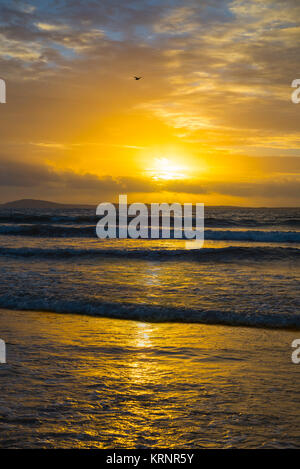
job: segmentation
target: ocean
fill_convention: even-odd
[[[100,240],[95,235],[96,216],[91,209],[0,211],[0,336],[7,346],[7,364],[0,364],[0,448],[99,448],[113,449],[156,448],[182,449],[223,448],[300,448],[299,384],[300,366],[292,362],[292,342],[300,337],[300,299],[299,290],[300,268],[300,209],[205,208],[205,245],[201,250],[185,250],[185,240]]]
[[[299,290],[300,268],[300,208],[253,208],[205,207],[205,243],[203,248],[198,250],[185,250],[185,241],[176,239],[164,240],[98,239],[94,230],[98,219],[91,209],[22,210],[0,210],[0,307],[10,309],[47,311],[59,313],[73,313],[147,321],[169,321],[300,329],[300,301]]]

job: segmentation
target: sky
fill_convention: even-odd
[[[0,77],[5,80],[7,89],[7,104],[0,104],[0,202],[30,198],[82,204],[117,200],[119,194],[128,194],[128,201],[149,202],[199,202],[212,205],[273,206],[300,206],[300,106],[291,102],[292,80],[299,78],[300,0],[138,0],[72,0],[34,1],[0,0]],[[137,82],[133,76],[143,76]]]

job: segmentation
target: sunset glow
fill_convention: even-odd
[[[182,179],[188,177],[184,173],[184,168],[178,165],[169,158],[161,157],[163,158],[156,158],[154,162],[154,167],[148,171],[149,173],[154,180],[171,180]]]
[[[291,102],[291,83],[299,76],[294,57],[297,32],[294,23],[300,8],[294,4],[290,11],[284,2],[268,2],[263,6],[257,1],[228,1],[216,6],[189,1],[184,6],[178,1],[162,4],[155,0],[142,2],[142,10],[135,1],[121,4],[112,16],[109,2],[101,2],[98,15],[88,7],[82,22],[80,6],[69,7],[60,1],[61,17],[49,12],[45,2],[35,3],[25,9],[15,5],[16,12],[7,13],[7,24],[0,49],[1,73],[8,85],[7,103],[2,106],[1,173],[3,181],[2,202],[18,198],[42,198],[60,202],[97,203],[103,199],[114,200],[117,194],[127,192],[133,200],[173,200],[181,199],[215,205],[282,206],[296,206],[300,204],[299,193],[300,175],[299,106]],[[15,14],[26,28],[21,36],[15,33]],[[181,180],[180,187],[174,183]]]

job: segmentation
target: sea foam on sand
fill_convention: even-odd
[[[274,330],[197,324],[155,323],[40,312],[0,310],[1,338],[7,343],[7,363],[0,365],[2,388],[0,399],[0,412],[1,420],[0,447],[5,448],[224,448],[291,448],[300,447],[300,413],[299,400],[300,366],[291,362],[291,342],[299,336],[297,331]]]

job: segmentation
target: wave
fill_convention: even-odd
[[[21,236],[26,236],[47,237],[51,238],[55,237],[96,238],[96,233],[95,226],[82,226],[82,227],[50,225],[10,225],[0,226],[0,235]],[[247,230],[243,231],[225,230],[209,230],[205,229],[205,239],[209,240],[230,241],[260,242],[273,243],[300,243],[300,232],[290,231],[273,231]],[[172,237],[172,230],[171,232],[171,239]]]
[[[256,327],[290,329],[300,329],[300,314],[294,314],[282,313],[278,314],[270,313],[257,313],[249,314],[226,311],[195,309],[184,307],[168,307],[155,305],[112,302],[102,302],[96,299],[86,301],[82,300],[63,300],[35,298],[26,295],[21,298],[16,298],[9,295],[4,295],[0,297],[0,307],[14,310],[37,311],[43,311],[59,313],[80,314],[131,320],[137,320],[147,322],[170,322],[201,323],[215,325],[220,324],[234,326]]]
[[[197,262],[234,262],[245,259],[255,261],[300,260],[300,249],[290,247],[286,248],[280,247],[250,247],[230,246],[223,248],[207,248],[187,250],[185,249],[118,249],[109,249],[101,248],[97,249],[63,248],[31,248],[23,247],[15,248],[5,247],[0,247],[0,256],[4,256],[22,258],[45,258],[54,259],[83,258],[87,257],[95,259],[107,258],[130,259],[159,260],[163,261],[182,260]]]
[[[288,231],[261,231],[257,230],[237,231],[230,231],[220,230],[216,231],[210,230],[205,230],[205,239],[212,240],[220,240],[257,242],[278,243],[300,243],[300,232]]]
[[[96,215],[53,215],[43,214],[19,214],[4,215],[0,215],[0,223],[15,224],[26,224],[43,223],[47,224],[50,223],[73,224],[96,224],[99,219]]]
[[[36,225],[8,225],[0,226],[0,235],[21,236],[28,236],[47,237],[51,238],[56,237],[77,237],[96,238],[96,233],[95,226],[88,226],[80,227],[52,225],[42,224]]]
[[[300,226],[300,219],[289,219],[287,220],[283,220],[281,223],[281,225],[292,226]]]
[[[40,213],[36,214],[30,213],[16,213],[12,213],[0,214],[0,224],[24,225],[25,224],[54,224],[56,223],[64,225],[80,225],[84,224],[89,225],[95,225],[100,220],[94,213],[86,214],[51,214]],[[253,228],[266,227],[286,226],[291,228],[300,226],[300,218],[290,218],[286,216],[275,216],[271,218],[249,218],[237,217],[232,214],[232,218],[224,216],[205,216],[205,226],[210,227],[226,228],[235,227]],[[195,218],[193,218],[193,222],[195,225]],[[129,216],[128,219],[135,218]]]

